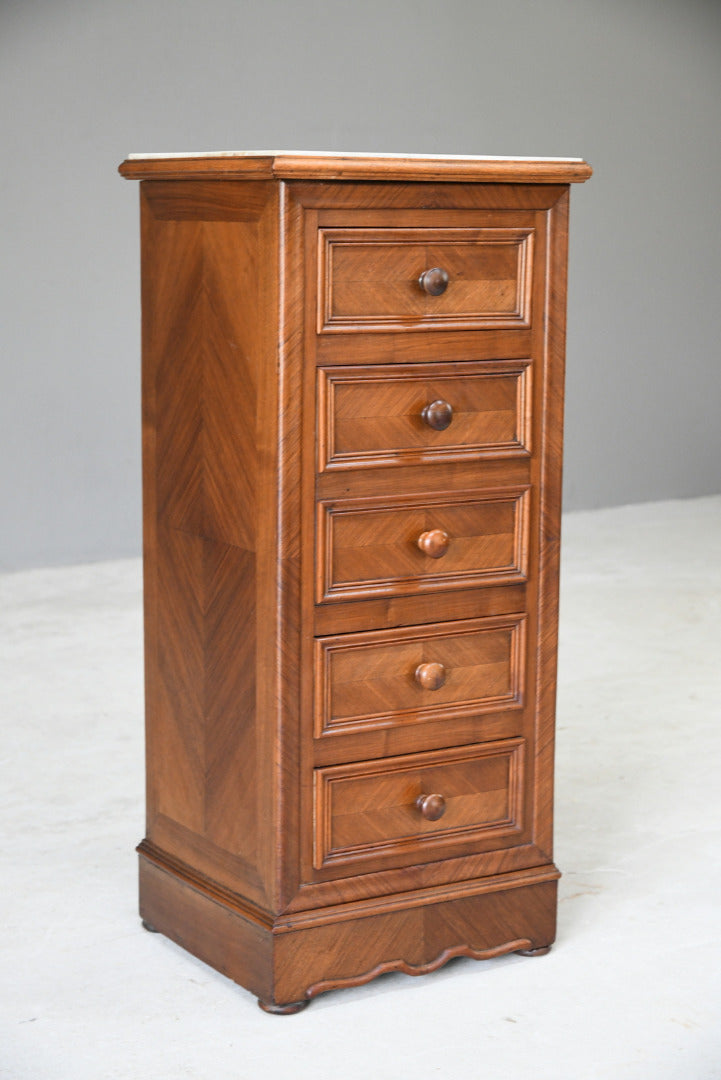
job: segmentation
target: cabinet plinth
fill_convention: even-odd
[[[383,972],[429,973],[456,955],[482,959],[513,951],[539,956],[554,941],[557,871],[552,859],[552,806],[568,201],[569,185],[591,175],[577,159],[392,158],[363,155],[231,154],[130,158],[119,171],[141,181],[147,823],[140,854],[140,911],[145,927],[161,932],[256,994],[266,1012],[294,1013],[319,992],[363,983]]]

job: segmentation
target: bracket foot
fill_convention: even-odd
[[[306,1008],[311,1003],[307,998],[301,1001],[284,1004],[276,1004],[258,999],[258,1005],[265,1012],[276,1015],[289,1015],[297,1013]]]

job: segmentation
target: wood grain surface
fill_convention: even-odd
[[[120,167],[124,176],[142,178],[143,426],[147,775],[147,834],[140,846],[142,918],[255,993],[272,1012],[293,1009],[321,991],[362,983],[383,971],[429,972],[452,956],[543,950],[554,940],[557,871],[552,860],[553,747],[557,637],[568,185],[591,174],[584,162],[263,154],[134,158]],[[419,285],[419,275],[435,266],[448,272],[436,296]]]
[[[524,636],[525,616],[518,615],[474,620],[459,620],[419,627],[341,635],[316,639],[316,734],[365,730],[380,726],[407,724],[521,706],[524,680],[525,648]],[[419,665],[432,663],[443,667],[443,679],[424,690],[416,675]]]
[[[358,599],[369,596],[414,593],[429,589],[454,589],[481,583],[496,584],[524,580],[527,572],[527,541],[530,500],[528,489],[502,488],[489,491],[460,492],[450,496],[431,491],[426,495],[319,501],[317,532],[318,603],[339,598]],[[447,542],[436,558],[419,541],[426,532],[438,530],[446,534]]]
[[[320,228],[318,236],[319,288],[318,329],[320,333],[407,330],[513,328],[529,326],[533,230],[502,227],[478,229],[389,228],[375,229],[354,227],[343,229]],[[443,272],[448,283],[441,295],[431,295],[421,287],[421,278],[432,269]]]
[[[408,156],[343,153],[245,152],[151,155],[133,155],[121,164],[119,171],[127,179],[301,179],[402,180],[549,183],[584,182],[593,171],[584,160],[573,158],[511,158],[459,156]]]
[[[414,849],[417,858],[439,857],[455,842],[471,840],[477,834],[504,836],[510,844],[513,833],[520,834],[523,740],[486,744],[324,768],[315,773],[316,797],[315,865],[321,867],[329,861],[352,863],[369,856],[382,856],[387,860],[395,859],[400,849]],[[434,793],[445,801],[445,813],[434,820],[423,816],[417,805],[419,798]]]
[[[368,468],[386,465],[416,464],[516,456],[530,453],[530,360],[436,364],[363,365],[321,368],[318,373],[318,471],[341,468]],[[442,428],[435,428],[424,418],[424,411],[437,401],[447,404]]]

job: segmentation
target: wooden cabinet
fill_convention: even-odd
[[[142,181],[143,420],[147,735],[147,834],[139,847],[142,920],[251,990],[269,1011],[295,1011],[320,991],[364,982],[383,971],[429,972],[457,954],[483,959],[509,951],[543,953],[554,939],[557,872],[552,860],[552,792],[568,192],[591,173],[582,160],[373,157],[360,155],[229,154],[128,158],[121,174]]]

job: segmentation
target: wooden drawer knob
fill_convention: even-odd
[[[447,271],[441,268],[433,268],[425,271],[419,276],[419,286],[428,294],[434,296],[440,295],[444,293],[449,283],[449,276]]]
[[[441,399],[438,399],[426,405],[422,411],[421,416],[428,426],[435,430],[442,431],[446,429],[450,424],[453,418],[453,408],[449,403]]]
[[[450,541],[450,537],[444,530],[438,529],[433,529],[422,533],[418,538],[416,542],[420,551],[429,556],[436,559],[444,556],[448,549]]]
[[[427,662],[419,665],[416,669],[415,674],[415,678],[420,687],[426,690],[436,690],[440,688],[444,685],[446,677],[446,671],[443,664],[435,662]]]
[[[446,803],[444,797],[439,794],[420,795],[416,801],[416,806],[424,818],[431,821],[435,821],[441,818],[445,812],[446,808]]]

